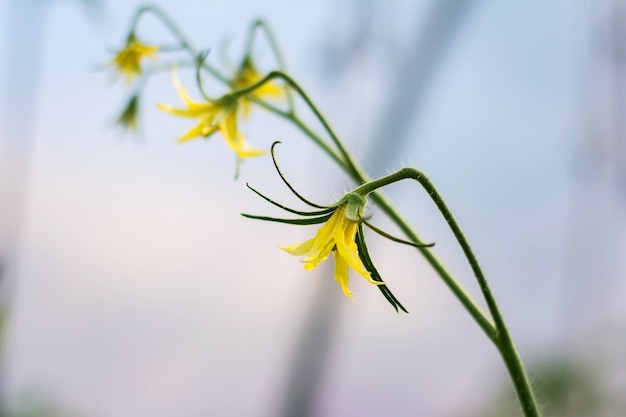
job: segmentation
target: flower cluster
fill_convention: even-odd
[[[276,142],[271,147],[272,160],[280,176],[295,195],[316,210],[307,212],[290,209],[277,203],[250,187],[255,192],[269,202],[302,217],[297,219],[281,219],[249,215],[243,215],[251,218],[295,224],[321,224],[314,237],[302,243],[280,248],[292,255],[304,257],[304,269],[313,270],[332,255],[334,260],[334,276],[347,298],[354,299],[349,287],[350,269],[378,288],[396,310],[406,310],[390,291],[373,264],[366,245],[363,226],[397,242],[418,246],[422,245],[397,239],[371,225],[364,216],[367,195],[356,192],[347,193],[341,200],[330,206],[320,206],[305,199],[288,183],[277,164],[274,153]],[[201,71],[205,65],[206,54],[200,54],[195,61],[197,87],[202,98],[196,101],[181,83],[176,65],[172,71],[173,85],[183,105],[179,107],[157,102],[158,109],[174,116],[195,120],[195,125],[181,135],[177,141],[183,143],[199,138],[208,138],[218,131],[227,145],[237,155],[237,160],[264,155],[266,152],[247,143],[239,129],[240,121],[248,117],[252,106],[257,102],[267,105],[267,100],[283,98],[288,93],[287,88],[276,84],[272,75],[262,74],[257,68],[248,49],[238,68],[227,82],[227,91],[221,96],[213,98],[206,94],[201,81]],[[142,68],[143,61],[147,58],[155,59],[158,52],[165,52],[170,49],[155,45],[143,44],[131,31],[124,48],[119,51],[109,65],[115,67],[118,76],[123,76],[128,84],[135,78],[143,79],[148,76]],[[138,83],[139,91],[134,92],[117,120],[118,124],[133,131],[137,129],[140,91],[145,83]],[[293,111],[291,97],[288,98],[289,109]]]
[[[176,69],[173,69],[173,84],[184,106],[180,108],[157,102],[158,109],[178,117],[197,119],[197,124],[177,139],[180,144],[199,137],[209,138],[214,132],[219,132],[227,145],[236,155],[238,160],[263,155],[267,153],[248,144],[239,129],[239,119],[248,117],[253,100],[279,98],[283,96],[283,88],[272,82],[262,83],[248,94],[237,95],[237,92],[255,85],[263,79],[263,75],[257,70],[250,56],[246,56],[232,78],[229,91],[220,98],[210,99],[202,90],[204,101],[195,101],[181,84]],[[128,84],[134,79],[142,76],[142,61],[146,58],[156,58],[156,54],[161,50],[160,46],[143,44],[132,32],[128,37],[125,47],[118,51],[109,65],[115,67],[117,76],[123,76]],[[117,120],[118,124],[132,131],[136,131],[138,124],[138,110],[139,94],[135,93],[130,99]],[[202,60],[198,59],[197,66],[202,65]]]
[[[239,123],[248,117],[253,106],[259,105],[290,124],[311,140],[358,185],[333,204],[324,206],[313,203],[301,196],[288,182],[277,164],[274,151],[277,141],[271,146],[271,156],[278,174],[295,196],[314,209],[307,211],[294,210],[274,201],[248,185],[250,189],[268,202],[299,217],[287,219],[245,214],[247,218],[299,225],[320,225],[313,237],[301,243],[279,248],[290,254],[302,257],[305,270],[313,270],[332,255],[334,260],[334,277],[347,299],[354,299],[349,287],[350,269],[376,287],[396,311],[407,311],[392,293],[374,265],[365,240],[365,227],[391,241],[417,247],[455,296],[498,349],[512,377],[522,410],[527,417],[538,417],[539,414],[529,381],[488,283],[472,249],[448,207],[432,183],[421,171],[407,167],[379,178],[368,179],[320,110],[299,83],[286,72],[284,61],[272,32],[265,22],[258,20],[250,25],[241,63],[230,75],[224,75],[206,60],[208,52],[199,54],[165,12],[157,7],[148,5],[138,9],[132,21],[125,45],[107,65],[115,68],[116,78],[124,78],[127,85],[136,79],[134,91],[117,120],[118,124],[132,130],[138,129],[140,95],[149,76],[164,69],[173,69],[174,87],[183,105],[178,107],[158,102],[159,109],[174,116],[194,120],[194,125],[177,139],[180,144],[200,137],[208,138],[218,131],[227,145],[236,155],[238,173],[241,159],[265,155],[265,151],[248,144],[239,129]],[[378,190],[403,180],[415,181],[421,186],[435,204],[452,231],[471,267],[489,311],[485,313],[438,260],[425,249],[433,245],[421,243],[418,236]],[[177,43],[170,45],[151,45],[139,41],[135,34],[139,19],[146,12],[153,14],[166,26]],[[369,195],[384,214],[404,232],[409,241],[395,237],[372,225],[365,213]],[[255,36],[263,32],[275,58],[276,69],[265,74],[259,71],[252,57]],[[176,51],[186,51],[194,58],[192,64],[177,59],[169,66],[160,64],[149,68],[144,68],[145,60]],[[176,67],[195,66],[197,93],[192,94],[181,85]],[[226,86],[221,95],[211,96],[204,89],[202,77],[206,72]],[[294,99],[305,105],[325,132],[321,135],[297,111]],[[281,104],[271,103],[272,99],[281,99]],[[201,95],[198,101],[192,95]],[[276,84],[277,79],[285,85]]]

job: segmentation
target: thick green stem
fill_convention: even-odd
[[[487,337],[495,344],[497,341],[497,332],[495,326],[467,292],[463,288],[443,265],[441,261],[436,257],[430,249],[422,247],[415,248],[421,252],[427,261],[440,277],[484,332]],[[417,234],[408,223],[385,198],[381,193],[376,192],[370,195],[372,199],[378,206],[402,231],[406,235],[408,239],[416,243],[422,243]]]
[[[364,191],[370,186],[374,201],[405,234],[408,238],[417,243],[421,242],[417,234],[385,198],[382,194],[373,190],[387,184],[407,177],[419,181],[434,201],[451,228],[470,264],[495,323],[491,322],[462,287],[458,283],[430,250],[422,247],[418,249],[485,333],[498,349],[510,374],[526,417],[539,417],[539,413],[527,375],[509,333],[489,286],[476,257],[451,213],[431,182],[419,171],[409,168],[399,171],[395,180],[392,175],[372,182],[353,159],[318,108],[298,84],[288,75],[277,72],[271,72],[256,85],[249,87],[251,91],[274,78],[280,78],[287,82],[304,100],[322,124],[340,152],[343,161],[336,160],[356,182],[363,184],[360,189]],[[320,144],[325,143],[316,136],[311,136],[311,131],[294,115],[282,116],[291,120],[306,134]],[[381,184],[372,189],[371,184]]]
[[[379,179],[373,180],[358,187],[353,191],[365,196],[380,188],[395,182],[410,178],[420,183],[442,214],[462,249],[473,271],[490,312],[495,322],[496,336],[493,340],[501,355],[511,376],[521,404],[526,416],[531,417],[539,417],[538,410],[526,372],[512,340],[505,322],[478,261],[472,249],[455,219],[434,185],[423,173],[413,168],[404,168],[394,173]]]
[[[375,190],[390,183],[409,178],[416,180],[424,187],[435,203],[450,226],[472,268],[493,319],[493,324],[471,297],[445,268],[430,250],[422,247],[418,249],[485,333],[498,349],[510,374],[526,417],[540,417],[526,372],[508,332],[507,328],[476,257],[451,213],[431,182],[420,172],[410,168],[406,168],[379,180],[370,181],[368,177],[353,159],[322,113],[302,88],[288,75],[278,71],[272,71],[257,83],[246,88],[232,93],[233,96],[246,96],[264,84],[276,78],[280,78],[293,88],[306,103],[323,126],[339,151],[340,158],[332,158],[346,171],[349,176],[362,185],[354,191],[366,194],[372,193],[372,199],[406,235],[409,239],[416,243],[422,243],[417,234],[385,198]],[[333,151],[294,114],[281,115],[290,120],[325,150],[330,155],[334,155]]]
[[[369,180],[363,171],[352,158],[335,132],[315,104],[294,79],[281,72],[275,71],[268,73],[261,81],[231,94],[235,97],[249,95],[266,83],[276,78],[282,79],[294,89],[307,104],[326,130],[339,151],[341,159],[335,158],[336,162],[356,181],[361,184],[366,184]],[[440,261],[429,251],[424,248],[418,248],[452,291],[489,338],[495,343],[496,333],[495,327],[467,293],[444,267]],[[387,215],[398,225],[408,238],[417,243],[421,243],[417,235],[408,224],[383,197],[380,193],[374,193],[372,198]],[[289,114],[287,118],[295,124],[308,136],[321,145],[327,153],[331,152],[325,143],[316,135],[297,117]]]
[[[371,194],[371,198],[386,215],[401,229],[408,239],[416,243],[421,242],[417,234],[404,219],[377,189],[391,183],[405,179],[412,179],[418,181],[430,195],[451,228],[465,255],[474,273],[493,319],[493,323],[429,249],[422,247],[417,248],[499,351],[510,374],[523,410],[526,417],[540,417],[527,375],[486,279],[470,246],[451,213],[431,182],[420,172],[414,169],[406,168],[384,178],[371,181],[362,169],[354,160],[319,109],[297,82],[284,72],[284,62],[272,33],[263,21],[258,21],[253,24],[246,46],[246,56],[250,53],[255,31],[258,27],[264,29],[282,71],[272,71],[257,83],[241,90],[231,93],[233,97],[248,95],[265,83],[277,78],[282,79],[288,86],[288,91],[289,111],[285,111],[255,97],[250,97],[254,102],[281,117],[291,122],[313,141],[355,181],[362,185],[354,191]],[[129,34],[133,34],[142,14],[150,12],[157,16],[179,41],[182,46],[196,59],[198,54],[179,29],[162,10],[151,5],[138,9],[132,21]],[[325,129],[337,150],[333,148],[302,121],[296,113],[292,97],[289,88],[293,89],[308,106]],[[227,85],[231,84],[230,79],[205,62],[202,67],[217,79]]]
[[[477,259],[472,250],[464,235],[447,206],[429,179],[418,170],[411,168],[404,168],[394,173],[382,178],[371,181],[356,188],[354,192],[361,194],[365,196],[378,189],[392,183],[406,179],[413,179],[420,183],[442,214],[451,229],[462,249],[473,271],[491,314],[494,319],[495,325],[498,330],[505,326],[501,317],[495,300]]]

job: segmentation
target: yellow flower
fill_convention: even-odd
[[[125,78],[126,83],[130,83],[134,77],[142,74],[141,64],[141,60],[145,57],[155,58],[157,53],[159,50],[159,46],[146,45],[136,40],[135,36],[131,36],[128,41],[125,47],[117,53],[110,65],[117,67],[117,73]]]
[[[262,155],[267,152],[253,147],[244,141],[243,135],[238,131],[237,122],[237,116],[238,104],[237,100],[226,96],[213,102],[195,102],[181,85],[175,69],[173,75],[173,81],[178,94],[187,108],[176,108],[160,103],[156,104],[161,110],[179,117],[198,118],[198,124],[178,139],[179,144],[200,137],[207,137],[219,130],[228,146],[241,158],[253,157]]]
[[[258,71],[254,65],[250,57],[247,57],[242,64],[232,81],[232,89],[236,91],[250,86],[262,80],[263,76]],[[248,97],[244,98],[242,104],[242,109],[244,117],[248,117],[250,112],[250,106],[251,102],[249,97],[252,97],[260,99],[267,98],[279,98],[283,96],[284,92],[282,88],[270,81],[270,82],[265,83],[257,89]]]
[[[365,267],[360,259],[355,239],[358,227],[358,223],[347,218],[346,213],[347,204],[338,207],[325,224],[321,226],[315,237],[302,243],[280,248],[295,256],[306,255],[303,266],[307,270],[312,270],[325,260],[326,260],[332,251],[335,262],[334,276],[340,285],[344,293],[348,298],[352,299],[352,294],[348,287],[349,277],[349,266],[369,282],[376,285],[383,285],[384,283],[372,279],[369,272]]]

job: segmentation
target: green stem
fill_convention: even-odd
[[[356,188],[354,192],[365,196],[374,191],[389,184],[406,179],[417,180],[434,202],[449,226],[462,249],[473,271],[495,324],[496,332],[494,342],[500,353],[511,376],[521,404],[526,416],[531,417],[539,417],[538,410],[528,378],[521,360],[513,342],[503,317],[477,259],[472,249],[455,219],[434,185],[423,173],[413,168],[404,168],[385,177],[371,181]]]
[[[252,48],[255,38],[256,30],[263,30],[269,43],[281,71],[285,71],[286,67],[285,62],[277,41],[272,31],[267,23],[262,19],[256,19],[251,25],[245,47],[244,52],[244,60],[250,56],[252,52]]]
[[[262,30],[264,33],[276,60],[279,70],[284,73],[286,72],[286,65],[280,48],[271,28],[269,26],[263,19],[257,19],[252,24],[249,30],[245,46],[243,58],[242,62],[251,57],[253,44],[256,37],[257,30]],[[285,88],[290,114],[295,111],[295,106],[290,88]]]
[[[432,183],[424,174],[417,170],[412,168],[404,168],[394,173],[379,179],[373,180],[356,188],[353,192],[365,196],[380,188],[398,181],[409,179],[413,179],[420,183],[434,202],[453,232],[467,259],[478,282],[490,312],[494,320],[496,328],[499,330],[504,327],[504,323],[499,313],[497,305],[477,259],[465,237],[450,211]]]
[[[364,177],[339,138],[321,112],[312,100],[299,84],[288,75],[279,71],[272,71],[256,83],[244,88],[231,93],[232,97],[246,96],[252,93],[257,89],[276,78],[281,79],[297,92],[299,96],[303,99],[327,132],[335,145],[337,147],[342,158],[342,167],[347,170],[349,175],[358,178],[364,178]],[[288,119],[294,122],[300,118],[290,113]],[[361,183],[366,181],[360,179]]]
[[[480,308],[473,299],[447,270],[439,259],[428,248],[418,247],[417,248],[440,277],[476,322],[486,335],[494,344],[497,343],[497,331],[494,325],[484,312]],[[385,198],[380,192],[375,192],[370,195],[372,199],[378,206],[402,231],[410,240],[416,243],[421,243],[421,240],[415,231],[410,227],[408,223]]]
[[[275,114],[291,121],[316,143],[326,154],[342,168],[346,169],[346,157],[347,153],[335,133],[330,129],[330,125],[326,122],[325,126],[335,142],[342,150],[343,158],[336,153],[330,146],[295,116],[293,103],[288,111],[284,111],[264,101],[254,97],[249,97],[253,102]],[[146,5],[139,8],[135,13],[131,21],[129,33],[134,33],[141,17],[146,13],[153,13],[169,29],[173,36],[177,38],[183,48],[187,49],[195,63],[198,58],[198,53],[178,27],[163,10],[154,5]],[[271,72],[259,82],[247,88],[234,93],[238,95],[247,95],[265,83],[274,78],[288,78],[287,82],[296,89],[314,111],[319,120],[323,120],[323,116],[312,101],[295,81],[282,72]],[[273,35],[268,26],[263,21],[257,21],[254,27],[261,26],[263,27],[281,68],[285,67],[283,58]],[[222,83],[230,85],[230,79],[220,73],[214,68],[204,61],[201,66]],[[251,35],[248,40],[246,50],[249,51],[252,40]],[[195,75],[199,78],[199,72]]]
[[[195,75],[196,83],[201,94],[205,100],[209,102],[215,101],[207,94],[202,80],[201,71],[205,62],[208,52],[204,53],[196,57],[196,68]]]
[[[423,247],[417,248],[435,270],[483,331],[499,350],[512,378],[521,403],[527,417],[535,417],[539,416],[528,378],[485,277],[471,248],[449,210],[430,181],[418,171],[410,168],[405,169],[379,180],[369,181],[368,177],[353,159],[322,113],[298,83],[288,75],[279,71],[272,71],[257,83],[233,93],[234,97],[248,95],[261,86],[276,78],[280,78],[293,88],[306,103],[323,126],[339,151],[339,155],[335,154],[321,138],[313,133],[295,114],[279,114],[291,121],[316,143],[356,181],[364,185],[354,190],[372,194],[372,198],[377,204],[404,233],[410,239],[416,243],[421,242],[416,233],[385,198],[375,190],[389,183],[408,178],[416,179],[426,190],[434,201],[448,223],[462,248],[474,273],[493,319],[493,324],[471,297],[460,285],[431,252]]]
[[[155,5],[146,5],[137,9],[131,21],[129,35],[135,32],[140,19],[145,13],[151,13],[157,17],[168,29],[175,38],[179,41],[181,48],[185,49],[190,53],[195,63],[198,59],[199,53],[192,45],[184,34],[165,12]],[[250,98],[253,102],[278,115],[287,118],[294,114],[295,110],[295,105],[293,102],[293,97],[290,90],[286,88],[286,93],[289,105],[289,111],[286,112],[264,101],[251,96]],[[258,26],[263,28],[282,72],[285,70],[284,60],[274,36],[268,25],[261,20],[257,20],[252,30]],[[204,60],[201,66],[223,84],[230,85],[231,81],[228,77],[222,74],[216,69]],[[247,42],[246,51],[251,49],[252,36],[251,34]],[[326,144],[321,142],[317,144],[327,148]],[[334,154],[332,158],[338,162]],[[197,79],[201,74],[197,73]]]
[[[276,78],[284,79],[301,97],[307,104],[321,123],[339,150],[342,159],[334,159],[353,179],[361,184],[367,184],[369,180],[362,170],[352,158],[335,132],[317,107],[296,81],[284,73],[274,71],[269,73],[260,81],[250,86],[232,93],[232,97],[247,96],[266,83]],[[495,343],[496,335],[495,327],[467,293],[430,251],[423,248],[418,248],[452,291],[489,338]],[[372,198],[379,206],[410,239],[417,243],[422,243],[417,235],[408,224],[384,198],[380,193],[373,193]],[[295,115],[288,115],[287,118],[299,127],[308,136],[323,147],[328,153],[330,148],[316,135]]]
[[[494,322],[491,321],[430,250],[423,247],[417,248],[488,337],[498,349],[510,374],[526,417],[540,417],[527,375],[485,277],[471,248],[449,210],[430,181],[417,170],[406,168],[382,179],[371,181],[360,166],[356,163],[322,113],[301,86],[283,71],[272,71],[257,83],[244,89],[234,92],[231,96],[247,95],[265,83],[277,78],[281,79],[301,97],[325,129],[338,151],[334,150],[296,115],[291,96],[289,95],[290,110],[286,112],[262,100],[252,98],[256,103],[279,116],[293,123],[339,165],[353,180],[362,185],[355,190],[367,194],[371,193],[371,198],[379,207],[403,232],[409,239],[416,243],[421,242],[417,234],[377,189],[385,185],[404,179],[413,179],[419,182],[429,194],[450,226],[473,270]],[[134,33],[140,17],[146,12],[150,12],[157,16],[196,60],[198,54],[179,29],[163,11],[155,6],[149,5],[138,9],[132,21],[130,34]],[[257,27],[264,29],[281,69],[284,70],[284,62],[272,33],[264,22],[257,20],[251,30],[255,31]],[[218,80],[230,86],[230,80],[206,62],[202,66]],[[247,55],[250,51],[253,37],[251,33],[246,46]]]
[[[311,139],[319,146],[320,146],[325,153],[331,157],[331,159],[341,167],[345,169],[346,162],[317,134],[310,129],[305,123],[298,118],[289,116],[285,117],[293,123],[306,135]]]
[[[198,58],[198,52],[187,39],[179,28],[163,10],[154,5],[145,5],[137,9],[132,19],[130,27],[129,34],[133,34],[135,32],[140,19],[145,13],[151,13],[157,17],[168,29],[172,34],[180,43],[182,48],[187,49],[192,56],[194,60]],[[230,80],[209,64],[204,62],[202,66],[213,76],[225,84],[229,84]]]
[[[493,324],[471,297],[459,284],[430,250],[422,247],[418,249],[485,333],[498,349],[511,377],[526,417],[539,417],[539,413],[528,378],[523,365],[479,263],[456,221],[433,185],[423,174],[416,170],[407,168],[380,180],[369,181],[368,177],[352,158],[321,112],[300,86],[289,76],[276,71],[270,73],[258,83],[234,94],[247,94],[273,78],[281,78],[291,86],[305,101],[321,123],[339,150],[343,160],[334,160],[356,181],[364,185],[355,190],[367,191],[368,187],[372,193],[372,199],[380,208],[405,234],[408,238],[417,243],[421,242],[417,234],[385,198],[382,194],[373,190],[392,182],[407,178],[415,179],[424,187],[435,203],[450,226],[472,268],[493,319]],[[311,135],[310,129],[295,115],[282,116],[290,120],[318,144],[326,144],[319,137]]]

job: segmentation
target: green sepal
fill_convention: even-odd
[[[369,255],[365,241],[362,224],[359,224],[356,238],[356,242],[359,256],[365,267],[370,273],[372,278],[374,281],[383,282],[381,277],[374,265]],[[406,313],[409,312],[405,308],[397,299],[386,285],[377,285],[378,288],[387,300],[398,313],[400,309]]]
[[[289,208],[271,199],[260,192],[251,186],[246,182],[246,186],[256,194],[265,200],[273,205],[291,213],[303,216],[317,216],[327,214],[335,209],[334,207],[330,207],[326,209],[317,211],[301,211]]]
[[[403,244],[411,246],[417,248],[429,248],[434,246],[436,244],[433,242],[431,243],[413,242],[398,238],[385,232],[364,219],[361,221],[372,230],[378,234],[392,241]]]
[[[328,214],[324,216],[312,218],[298,219],[288,219],[276,218],[264,216],[260,216],[243,213],[240,214],[247,218],[266,221],[276,222],[289,224],[304,225],[320,224],[326,222],[332,215],[334,212]]]
[[[129,99],[127,103],[118,117],[115,123],[120,126],[124,129],[134,133],[137,132],[139,124],[139,94],[133,94]]]

